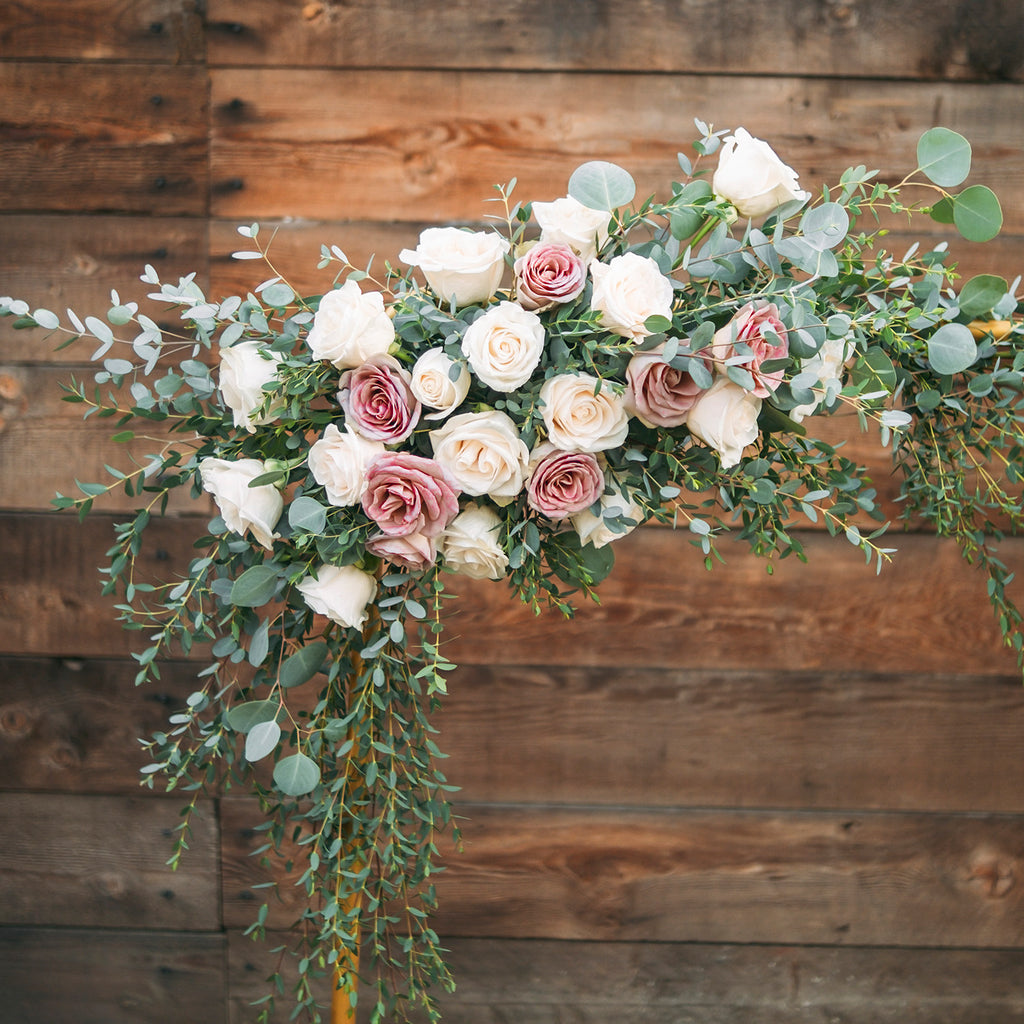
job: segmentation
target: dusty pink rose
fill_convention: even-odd
[[[634,354],[626,370],[627,388],[623,398],[626,410],[649,427],[676,427],[682,425],[701,390],[688,372],[673,367],[663,359],[664,344],[654,349]]]
[[[390,444],[402,441],[410,436],[419,419],[421,406],[413,392],[411,375],[391,356],[378,356],[341,375],[338,399],[345,413],[347,424],[362,437]]]
[[[537,462],[529,481],[527,491],[527,500],[530,507],[551,519],[562,519],[588,508],[600,498],[605,486],[604,474],[594,454],[582,452],[567,452],[551,447]]]
[[[417,533],[401,536],[390,536],[382,533],[368,539],[366,543],[366,550],[371,554],[413,571],[421,571],[435,562],[437,555],[436,538]]]
[[[541,243],[532,248],[514,263],[518,301],[525,309],[536,310],[570,302],[581,294],[586,284],[586,269],[583,261],[567,244]]]
[[[457,486],[449,473],[438,462],[406,452],[387,452],[376,457],[367,468],[362,503],[363,510],[376,524],[382,533],[390,537],[409,537],[417,533],[431,539],[441,533],[459,511]]]
[[[783,378],[783,369],[762,372],[761,365],[769,361],[784,358],[788,355],[787,329],[780,319],[776,304],[761,302],[749,302],[737,312],[733,319],[715,334],[711,347],[714,357],[721,360],[749,354],[749,360],[741,364],[753,375],[755,386],[752,393],[759,398],[766,398],[777,389]],[[770,332],[778,337],[771,337]]]

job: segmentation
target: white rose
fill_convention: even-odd
[[[471,385],[470,373],[464,366],[460,366],[458,375],[453,381],[450,368],[457,365],[441,348],[434,348],[422,354],[415,363],[412,373],[411,389],[414,395],[423,405],[439,411],[424,417],[429,420],[445,419],[464,401]]]
[[[712,187],[715,194],[731,203],[742,217],[752,219],[765,217],[783,204],[792,200],[806,201],[811,195],[799,189],[798,177],[793,169],[783,163],[767,143],[753,137],[743,128],[738,128],[734,135],[726,138],[721,147],[718,165],[712,180]]]
[[[671,280],[664,276],[653,259],[632,252],[613,258],[607,265],[594,260],[589,267],[593,281],[591,308],[600,312],[602,325],[614,333],[640,341],[650,333],[644,326],[646,319],[655,314],[670,319],[672,315],[673,287]]]
[[[336,425],[329,423],[320,439],[313,443],[307,457],[307,462],[316,482],[325,488],[328,501],[335,506],[345,507],[357,504],[360,500],[364,487],[366,468],[373,459],[387,450],[383,442],[365,439],[346,425],[346,432],[342,433]]]
[[[585,206],[572,197],[564,197],[547,203],[537,202],[532,203],[532,214],[541,229],[540,242],[568,245],[578,253],[586,264],[594,259],[599,249],[608,238],[609,211],[599,211]]]
[[[596,515],[588,509],[571,516],[571,522],[580,538],[582,544],[590,543],[596,548],[602,547],[624,536],[636,528],[643,519],[643,511],[637,503],[618,492],[602,494],[600,501],[600,514]],[[606,517],[624,517],[633,520],[632,525],[624,523],[625,529],[613,530],[606,521]]]
[[[233,461],[209,457],[200,461],[199,468],[204,489],[212,494],[228,529],[242,536],[249,530],[258,542],[267,549],[272,549],[274,539],[281,535],[272,532],[283,510],[284,503],[280,491],[271,484],[249,487],[249,482],[266,472],[265,463],[256,459],[241,459]]]
[[[307,342],[315,359],[329,361],[340,369],[356,368],[375,356],[387,354],[395,339],[394,325],[385,309],[383,295],[379,292],[362,293],[357,283],[350,280],[342,288],[329,291],[321,298]]]
[[[473,372],[484,384],[500,392],[511,392],[523,385],[530,377],[537,366],[543,353],[545,337],[542,321],[536,313],[524,309],[516,303],[503,301],[480,316],[465,331],[461,346]]]
[[[445,564],[458,573],[477,579],[502,579],[508,567],[508,558],[498,541],[501,525],[500,517],[491,509],[472,503],[451,522],[440,538],[440,545]]]
[[[593,453],[616,447],[625,440],[628,430],[628,417],[622,396],[594,377],[586,374],[563,374],[548,379],[541,388],[542,414],[551,443],[561,450]]]
[[[427,228],[420,235],[416,250],[403,249],[399,259],[412,266],[418,266],[423,273],[429,286],[445,305],[454,298],[455,305],[459,307],[485,302],[494,295],[500,283],[505,267],[505,256],[509,248],[509,243],[493,232],[470,232],[453,227]]]
[[[491,411],[459,414],[449,419],[442,428],[429,433],[435,460],[450,472],[463,492],[476,496],[486,495],[501,506],[507,505],[524,487],[530,451],[520,437],[515,422],[503,412]]]
[[[815,373],[819,386],[826,387],[831,381],[842,382],[842,372],[847,358],[848,346],[847,338],[827,338],[818,353],[812,357],[801,361],[800,368],[801,373]],[[823,395],[814,402],[798,406],[789,411],[787,415],[796,422],[801,422],[805,417],[814,413],[821,403]]]
[[[373,576],[353,566],[321,565],[314,576],[304,577],[296,586],[311,610],[347,628],[360,628],[366,619],[367,607],[377,594],[377,583]]]
[[[281,406],[273,407],[264,415],[257,416],[256,411],[267,397],[262,387],[276,378],[280,357],[256,341],[247,341],[220,350],[219,387],[225,405],[232,410],[234,426],[243,428],[254,434],[256,426],[270,422],[280,415]]]
[[[744,448],[755,441],[758,435],[757,419],[761,409],[761,400],[751,392],[735,384],[725,377],[719,377],[710,388],[698,397],[687,418],[687,426],[692,434],[720,453],[721,467],[726,470],[739,463]]]

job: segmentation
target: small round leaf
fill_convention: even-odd
[[[301,530],[316,534],[322,533],[325,529],[327,509],[312,497],[302,496],[293,501],[289,507],[288,520],[291,527],[296,530]]]
[[[953,198],[953,214],[955,227],[967,240],[975,242],[987,242],[998,234],[1002,226],[1003,218],[999,202],[992,190],[985,186],[977,185],[966,189]]]
[[[282,706],[276,701],[268,700],[259,700],[246,702],[232,707],[227,714],[227,724],[236,732],[247,733],[256,725],[260,723],[275,720]]]
[[[636,192],[635,183],[628,171],[612,163],[601,161],[593,161],[582,165],[571,175],[568,185],[568,195],[590,209],[610,211],[629,204],[633,199]]]
[[[952,375],[963,371],[973,364],[977,357],[977,345],[970,331],[964,324],[948,323],[940,327],[927,341],[927,354],[929,363],[934,372],[943,375]]]
[[[1001,301],[1008,291],[1007,280],[995,275],[983,274],[974,277],[965,283],[960,293],[959,300],[960,312],[966,316],[973,318],[989,312]]]
[[[245,757],[250,763],[258,761],[272,752],[277,746],[281,736],[281,730],[275,720],[258,722],[248,732],[245,745]]]
[[[276,567],[267,565],[255,565],[244,571],[232,584],[229,599],[231,604],[241,607],[258,607],[270,601],[274,595],[278,581],[278,572]]]
[[[917,149],[917,156],[919,168],[930,181],[945,188],[961,184],[969,175],[971,164],[971,148],[969,142],[957,133],[943,127],[937,127],[925,132],[920,138]]]
[[[320,783],[320,770],[312,759],[300,752],[285,758],[276,764],[273,774],[274,782],[278,789],[286,795],[295,797],[302,796],[312,791]]]

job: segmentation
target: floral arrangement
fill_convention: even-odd
[[[498,188],[492,229],[430,228],[376,278],[333,245],[322,248],[325,293],[301,297],[274,268],[257,224],[238,229],[252,247],[234,256],[270,264],[270,276],[246,295],[209,300],[192,276],[168,284],[149,266],[140,279],[179,319],[165,328],[115,293],[107,317],[59,316],[16,299],[0,299],[0,314],[96,343],[94,382],[71,382],[65,398],[112,422],[119,443],[160,427],[166,440],[153,455],[53,503],[85,515],[97,496],[117,487],[140,501],[135,516],[118,526],[105,581],[126,628],[142,632],[137,683],[159,676],[161,657],[174,650],[203,657],[196,690],[163,731],[149,739],[145,777],[192,793],[240,784],[254,791],[266,816],[264,854],[292,858],[309,903],[294,931],[297,1012],[319,1021],[313,979],[328,974],[347,1011],[361,985],[372,992],[372,1021],[401,1019],[418,1007],[436,1021],[435,987],[452,984],[432,922],[440,832],[455,828],[430,719],[452,669],[442,642],[442,604],[457,575],[505,581],[524,603],[571,614],[574,595],[591,596],[612,567],[614,542],[647,520],[682,527],[712,568],[722,535],[734,533],[767,559],[803,555],[796,524],[808,519],[856,546],[878,567],[891,556],[871,482],[842,449],[811,437],[808,416],[844,410],[861,426],[875,420],[900,472],[905,515],[923,517],[984,568],[1005,641],[1022,655],[1021,618],[996,546],[1005,533],[1020,530],[1024,359],[1014,283],[986,274],[958,285],[944,245],[899,256],[885,249],[886,222],[924,214],[981,242],[998,232],[1002,215],[994,193],[979,184],[952,193],[969,175],[971,146],[955,132],[933,128],[919,140],[917,170],[894,186],[861,165],[813,197],[769,146],[741,128],[730,134],[697,122],[699,135],[668,195],[637,203],[631,175],[610,163],[588,163],[573,174],[565,197],[514,205],[513,184]],[[199,538],[185,577],[145,583],[135,567],[147,525],[177,487],[212,496],[219,511]],[[188,846],[186,813],[171,863]],[[275,973],[263,1012],[285,985]],[[263,934],[266,906],[250,930]]]

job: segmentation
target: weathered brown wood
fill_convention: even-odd
[[[20,928],[0,928],[0,989],[3,993],[3,1018],[6,1024],[32,1024],[74,1021],[78,1024],[222,1024],[224,1020],[225,940],[223,935],[191,932],[163,934],[146,931],[116,931],[105,928],[86,929]]]
[[[0,0],[0,57],[23,59],[35,58],[92,61],[144,61],[175,63],[191,63],[203,60],[205,51],[202,20],[199,6],[192,0],[33,0],[29,3],[12,0]]]
[[[7,211],[82,211],[203,215],[207,210],[207,77],[205,69],[195,65],[165,66],[156,64],[104,65],[101,70],[84,64],[0,62],[0,162],[5,169],[0,184],[0,209]]]
[[[878,0],[839,5],[816,0],[785,0],[768,5],[754,0],[683,0],[642,0],[626,5],[610,0],[582,0],[569,8],[536,0],[481,4],[463,0],[418,4],[414,17],[402,0],[306,3],[301,0],[210,0],[209,54],[212,64],[372,66],[378,63],[380,40],[387,40],[386,64],[417,69],[421,67],[591,70],[612,64],[618,70],[777,75],[793,74],[903,78],[1018,79],[1024,69],[1024,41],[1016,8],[1005,0],[972,3],[969,7],[912,0],[898,6]]]
[[[141,688],[134,686],[136,662],[38,658],[27,659],[1,658],[0,663],[0,777],[6,790],[58,791],[68,793],[139,793],[140,769],[152,760],[137,740],[168,729],[168,716],[184,709],[188,695],[197,688],[196,665],[182,662],[161,666],[161,680]],[[177,792],[168,799],[181,802]]]
[[[1024,809],[1024,772],[1016,755],[1024,739],[1024,692],[1018,679],[971,676],[687,671],[683,669],[468,666],[453,674],[442,710],[433,716],[449,779],[460,788],[456,802],[551,803],[626,806],[840,808],[1021,813]],[[196,686],[196,664],[176,661],[162,667],[160,682],[134,687],[135,662],[3,657],[0,661],[0,775],[6,789],[136,793],[145,756],[136,739],[167,727],[167,716],[179,710]]]
[[[65,311],[70,305],[82,319],[87,315],[103,316],[110,307],[111,290],[117,290],[123,301],[138,301],[141,310],[160,322],[166,323],[164,306],[146,301],[145,294],[152,289],[138,281],[146,264],[152,264],[166,281],[177,282],[179,277],[195,272],[203,286],[207,282],[208,247],[206,222],[194,219],[154,217],[122,217],[101,215],[0,214],[0,292],[24,300],[33,308],[49,308],[65,319]],[[59,340],[39,331],[15,331],[9,319],[0,319],[0,360],[26,362],[86,362],[93,351],[87,340],[55,353]]]
[[[1005,1024],[1024,1015],[1024,954],[1014,951],[762,946],[442,938],[456,981],[455,994],[437,993],[445,1024],[503,1024],[516,1020],[539,1024],[607,1024],[608,1020],[628,1024],[817,1024],[826,1020],[854,1024]],[[234,931],[228,933],[231,1024],[248,1024],[249,1003],[265,994],[264,979],[278,959],[266,949],[287,942],[287,935],[271,933],[264,947]],[[291,1009],[284,996],[273,1021],[285,1022]]]
[[[845,540],[808,534],[805,543],[810,563],[780,562],[770,577],[763,562],[728,541],[722,549],[727,564],[707,573],[685,532],[646,528],[617,543],[617,566],[601,589],[601,606],[584,605],[570,623],[551,611],[536,617],[512,600],[505,584],[452,577],[447,584],[456,595],[446,615],[448,652],[457,664],[535,665],[541,651],[547,664],[691,669],[874,672],[881,664],[894,675],[921,672],[1014,676],[1016,660],[1003,648],[985,596],[984,577],[964,564],[954,543],[926,535],[893,535],[898,552],[879,576]],[[0,617],[9,653],[80,657],[122,655],[134,648],[115,620],[111,600],[98,596],[94,573],[112,539],[111,520],[98,514],[80,525],[74,517],[53,515],[0,515]],[[150,524],[143,568],[161,580],[185,570],[199,525],[192,519],[171,519]],[[1004,559],[1011,568],[1024,568],[1024,542],[1011,538],[1003,546]]]
[[[176,873],[167,868],[180,809],[169,801],[152,797],[94,796],[0,792],[0,818],[4,840],[0,853],[0,924],[92,926],[208,931],[219,928],[216,820],[209,807],[199,807],[193,816],[189,850]],[[180,795],[180,807],[188,803],[188,796]]]
[[[518,177],[517,197],[548,200],[564,194],[569,174],[586,159],[606,159],[623,165],[635,176],[640,195],[663,191],[678,170],[677,151],[690,148],[695,114],[722,126],[742,125],[769,141],[811,190],[836,179],[848,165],[872,160],[884,178],[898,180],[915,167],[917,137],[938,120],[969,135],[976,156],[972,181],[986,181],[1000,189],[1008,232],[1024,231],[1024,157],[1006,142],[1021,91],[1017,85],[957,85],[778,78],[767,89],[761,78],[475,72],[334,71],[260,68],[211,71],[211,163],[212,211],[216,217],[250,219],[287,216],[323,219],[480,220],[495,185]],[[551,102],[557,96],[572,96],[572,105]]]
[[[698,811],[488,806],[462,804],[464,852],[446,856],[447,871],[438,878],[437,932],[454,936],[664,941],[1024,947],[1023,890],[1014,882],[1024,867],[1024,819],[1016,817],[891,814]],[[248,926],[262,901],[270,901],[268,921],[279,927],[289,924],[304,905],[301,888],[282,875],[277,898],[250,886],[275,877],[247,854],[261,839],[247,834],[260,818],[252,802],[230,799],[222,802],[222,867],[225,925],[231,929]]]

